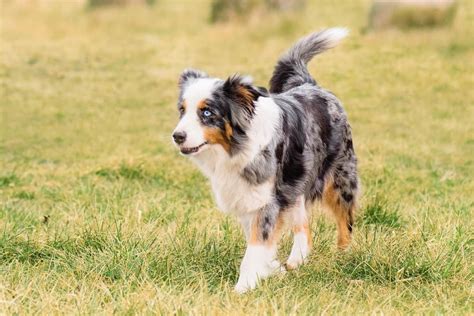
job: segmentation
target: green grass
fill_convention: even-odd
[[[471,1],[461,1],[452,27],[406,31],[365,32],[370,1],[311,1],[306,11],[280,15],[274,12],[216,26],[208,23],[210,2],[160,0],[152,7],[103,8],[93,11],[72,1],[59,5],[17,5],[12,1],[3,1],[1,14],[0,235],[0,314],[174,313],[179,314],[351,314],[358,313],[473,314],[473,294],[474,124],[474,11]],[[316,211],[312,221],[315,248],[307,264],[299,270],[265,281],[259,289],[247,295],[237,296],[232,291],[245,245],[236,221],[221,214],[215,206],[205,178],[173,148],[169,136],[176,122],[177,76],[184,67],[195,66],[221,78],[235,72],[252,74],[257,84],[266,85],[277,57],[298,37],[313,30],[335,25],[350,26],[352,34],[340,47],[317,58],[309,67],[319,83],[333,91],[344,103],[351,121],[364,189],[352,247],[346,254],[335,251],[335,225]],[[282,260],[290,252],[290,238],[283,239],[280,254]]]

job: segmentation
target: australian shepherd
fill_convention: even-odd
[[[315,55],[335,46],[348,32],[342,28],[331,28],[307,36],[299,40],[277,63],[267,89],[253,85],[249,77],[234,75],[224,80],[211,77],[204,72],[192,69],[184,70],[179,79],[179,94],[178,107],[180,118],[172,136],[181,153],[194,161],[210,181],[217,205],[223,212],[235,215],[242,225],[247,242],[247,247],[240,268],[240,275],[234,290],[240,293],[255,288],[259,281],[277,272],[295,268],[304,263],[310,252],[312,241],[309,222],[309,211],[314,203],[319,203],[333,214],[337,224],[339,248],[344,249],[349,246],[354,220],[358,188],[357,161],[353,145],[350,126],[344,109],[335,95],[319,86],[308,71],[307,64]],[[290,255],[283,266],[277,259],[277,244],[282,231],[287,227],[292,228],[294,240]]]

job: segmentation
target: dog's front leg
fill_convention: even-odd
[[[240,273],[238,281],[235,287],[235,291],[239,293],[243,293],[256,287],[259,281],[268,277],[284,269],[276,258],[277,250],[277,243],[279,238],[282,221],[277,205],[268,205],[260,210],[248,215],[241,219],[246,234],[247,244],[247,248],[240,267]]]

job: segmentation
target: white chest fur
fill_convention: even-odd
[[[267,146],[275,135],[277,129],[280,121],[280,109],[271,98],[260,98],[256,104],[256,112],[252,122],[251,128],[247,131],[248,143],[245,150],[234,157],[230,158],[223,148],[218,145],[214,145],[193,159],[210,180],[217,204],[222,211],[227,213],[230,212],[238,215],[254,211],[269,203],[273,197],[274,185],[274,177],[270,178],[268,181],[258,185],[253,185],[246,181],[240,174],[245,166],[253,160],[257,154]]]
[[[236,172],[236,170],[229,169],[228,166],[222,166],[214,175],[211,179],[212,188],[215,195],[216,203],[222,211],[227,213],[230,212],[237,214],[242,214],[256,210],[264,206],[272,200],[274,183],[273,179],[262,184],[258,185],[251,185]]]
[[[230,160],[226,152],[220,147],[213,147],[208,150],[198,159],[194,159],[205,175],[209,178],[217,205],[223,212],[241,215],[259,209],[271,201],[273,195],[274,185],[274,180],[273,178],[266,182],[259,185],[253,185],[246,181],[240,174],[243,168],[240,163]]]

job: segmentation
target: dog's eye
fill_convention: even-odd
[[[182,115],[183,115],[185,111],[184,107],[180,107],[179,109],[179,113]]]
[[[212,116],[212,115],[211,111],[207,110],[204,110],[202,113],[204,117],[208,117]]]

